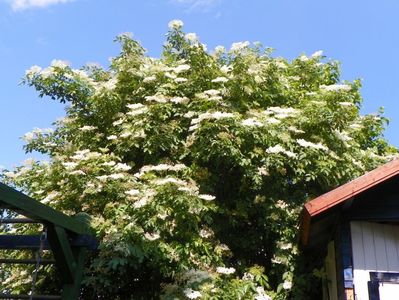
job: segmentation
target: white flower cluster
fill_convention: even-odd
[[[339,102],[339,105],[346,107],[354,106],[354,103],[350,102]]]
[[[79,130],[85,132],[87,132],[92,131],[97,129],[98,128],[94,126],[90,126],[87,125],[80,127]]]
[[[28,78],[30,78],[34,76],[39,74],[41,72],[42,68],[40,66],[34,65],[35,66],[31,66],[28,70],[25,71],[25,76]]]
[[[43,69],[40,67],[35,65],[33,66],[25,72],[25,74],[28,79],[32,79],[32,77],[41,75],[40,76],[43,78],[47,78],[53,75],[55,68],[62,69],[69,67],[69,66],[68,62],[60,60],[52,60],[50,67]]]
[[[332,85],[322,85],[321,84],[320,89],[327,91],[347,91],[351,90],[351,86],[344,84],[334,84]]]
[[[155,94],[157,95],[147,96],[146,95],[145,100],[149,102],[166,103],[168,102],[168,98],[166,96],[159,94]]]
[[[151,75],[151,76],[144,77],[143,81],[144,83],[148,83],[156,81],[157,77],[155,75]]]
[[[228,118],[233,118],[236,116],[232,113],[220,112],[216,111],[218,112],[208,112],[200,114],[198,117],[191,120],[191,126],[188,130],[192,131],[198,128],[198,124],[205,120],[214,119],[216,120]]]
[[[131,116],[135,116],[143,114],[148,111],[148,108],[144,105],[140,103],[136,103],[134,104],[128,104],[127,107],[129,110],[127,113],[127,115]],[[115,121],[113,124],[114,126],[119,125],[123,122],[123,119],[118,120],[120,121]]]
[[[184,291],[185,296],[190,299],[196,299],[201,297],[202,295],[199,291],[193,290],[190,288],[186,289]]]
[[[53,61],[52,59],[51,66],[54,67],[63,69],[68,67],[69,66],[68,62],[62,60],[58,60],[54,59]]]
[[[255,300],[272,300],[272,298],[266,294],[263,287],[258,287],[256,288],[257,294],[255,296]]]
[[[160,238],[160,235],[157,233],[145,233],[144,236],[147,240],[152,241],[154,241]]]
[[[224,83],[228,81],[229,79],[225,77],[218,77],[214,79],[210,82],[217,83]]]
[[[215,199],[216,197],[211,195],[205,194],[201,194],[197,196],[199,197],[199,198],[206,201],[211,201]]]
[[[190,65],[186,64],[183,64],[179,65],[176,67],[172,69],[172,71],[178,74],[189,70],[191,67]]]
[[[173,184],[181,186],[186,186],[187,184],[188,183],[184,181],[173,177],[166,177],[168,178],[157,179],[153,181],[152,182],[156,185],[161,186],[159,185]]]
[[[292,282],[287,280],[285,280],[283,284],[283,288],[287,290],[290,290],[292,287]]]
[[[175,172],[183,170],[187,168],[188,167],[183,164],[170,165],[166,164],[160,164],[156,165],[148,165],[144,166],[140,169],[138,173],[134,174],[134,176],[139,178],[149,172],[153,172],[171,171]]]
[[[268,147],[270,148],[266,149],[266,153],[273,154],[277,154],[281,153],[286,155],[287,156],[291,158],[295,158],[296,156],[296,154],[290,151],[286,150],[280,145],[276,145],[272,147]]]
[[[189,102],[189,98],[185,97],[174,97],[170,99],[170,102],[177,104],[183,104]]]
[[[74,155],[72,156],[71,157],[72,160],[79,161],[86,161],[88,160],[97,158],[101,156],[101,153],[89,150],[90,149],[82,149],[84,150],[80,150],[76,151]]]
[[[324,51],[320,50],[315,52],[310,56],[313,58],[318,58],[323,56],[323,52]]]
[[[113,170],[120,171],[127,171],[131,169],[132,168],[128,165],[124,163],[117,163],[113,168],[115,169]]]
[[[294,116],[298,114],[299,112],[299,110],[289,107],[288,108],[278,107],[269,107],[265,112],[264,110],[264,114],[269,115],[274,115],[275,118],[279,119],[283,119],[285,118]]]
[[[54,130],[51,128],[47,128],[43,129],[39,128],[35,128],[30,132],[27,133],[21,138],[28,143],[29,143],[38,138],[44,134],[49,134],[53,132]]]
[[[231,275],[229,274],[234,274],[236,270],[232,267],[228,268],[224,267],[217,267],[216,272],[220,274]]]
[[[181,20],[175,19],[171,21],[168,24],[169,29],[173,30],[177,30],[182,28],[184,24]]]
[[[136,189],[131,189],[125,192],[125,194],[127,194],[129,196],[136,196],[140,194],[140,191]]]
[[[237,54],[242,52],[243,50],[248,48],[250,44],[249,41],[245,41],[243,42],[239,42],[233,43],[230,49],[230,52]]]
[[[62,194],[58,193],[60,192],[55,191],[51,191],[45,198],[40,201],[44,204],[52,203],[51,202]]]
[[[348,134],[347,132],[343,131],[334,130],[334,133],[337,138],[342,141],[345,142],[352,140],[352,139]]]
[[[295,141],[301,146],[305,148],[312,148],[314,149],[328,151],[328,148],[322,144],[320,143],[314,143],[307,141],[303,139],[299,139]]]
[[[214,236],[214,233],[212,229],[208,228],[202,228],[199,233],[200,237],[205,238],[209,238]]]
[[[215,102],[218,102],[223,99],[221,95],[221,91],[213,89],[210,89],[210,90],[203,91],[205,92],[195,94],[195,97],[199,99],[204,100]]]
[[[220,69],[220,71],[225,74],[226,74],[230,73],[233,69],[233,66],[231,66],[223,65]]]
[[[219,45],[215,47],[214,51],[215,55],[219,56],[224,54],[226,51],[225,47],[220,45]]]
[[[197,37],[196,33],[187,33],[185,36],[185,37],[189,42],[193,43],[197,43],[199,40],[198,35]]]
[[[116,78],[113,77],[106,81],[94,82],[93,80],[92,85],[96,94],[99,94],[114,90],[116,88],[117,82],[118,82]]]
[[[258,120],[254,118],[247,118],[249,119],[245,119],[240,123],[244,126],[253,127],[259,127],[264,126],[264,124]]]

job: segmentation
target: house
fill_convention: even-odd
[[[321,258],[324,265],[323,300],[399,300],[399,159],[390,162],[305,204],[301,218],[300,237],[303,250],[312,259]]]

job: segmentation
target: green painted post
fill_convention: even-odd
[[[62,300],[75,300],[79,299],[80,292],[80,288],[83,276],[84,270],[84,263],[86,255],[86,251],[88,251],[84,248],[78,248],[80,249],[76,249],[76,256],[75,254],[76,262],[76,266],[74,274],[74,282],[70,284],[65,284],[64,283],[62,292],[61,297]]]

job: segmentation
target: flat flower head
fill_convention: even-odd
[[[68,67],[68,63],[66,61],[60,60],[52,60],[51,65],[53,67],[60,68],[62,69]]]
[[[196,291],[191,289],[187,289],[185,290],[184,291],[184,292],[187,298],[192,299],[196,299],[201,297],[203,295],[198,291]]]
[[[210,195],[206,194],[202,194],[198,196],[200,199],[207,201],[211,201],[215,199],[215,196]]]
[[[315,52],[310,56],[313,58],[317,58],[322,57],[323,53],[323,52],[324,51],[320,50]]]
[[[237,42],[232,44],[230,51],[233,53],[239,53],[245,49],[249,47],[250,44],[249,41],[246,41],[242,42]]]
[[[184,24],[181,20],[175,19],[171,21],[168,24],[169,29],[174,30],[178,30],[182,28]]]
[[[230,268],[222,267],[217,267],[216,272],[220,274],[224,274],[227,275],[234,274],[235,272],[235,268],[231,267]]]
[[[186,39],[191,42],[194,43],[198,42],[198,40],[199,40],[197,35],[194,33],[187,33],[185,36]]]
[[[40,73],[42,69],[40,66],[35,65],[30,68],[31,69],[26,70],[25,74],[28,78]]]

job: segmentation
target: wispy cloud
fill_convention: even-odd
[[[220,3],[223,0],[172,0],[173,3],[187,6],[190,10],[196,10],[194,9],[202,10],[206,10]]]
[[[49,6],[52,5],[69,2],[73,1],[75,0],[8,0],[11,6],[14,11],[19,11],[28,9],[33,8],[44,8]]]

